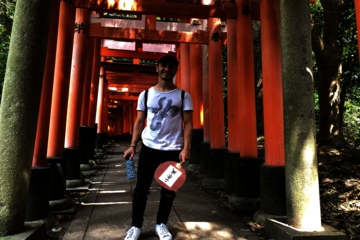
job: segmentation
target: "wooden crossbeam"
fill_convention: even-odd
[[[155,65],[140,65],[126,64],[110,63],[102,62],[101,65],[101,67],[105,67],[107,71],[108,69],[117,70],[130,70],[137,71],[135,70],[141,71],[156,72],[156,68]]]
[[[197,4],[179,3],[160,1],[158,1],[128,0],[130,1],[112,0],[75,0],[75,7],[80,8],[87,8],[93,11],[102,11],[112,13],[112,12],[126,14],[146,14],[160,16],[170,16],[174,18],[182,18],[186,17],[193,18],[202,18],[215,17],[225,19],[229,18],[232,19],[236,19],[237,15],[236,4],[226,3],[222,6],[204,5]]]
[[[138,96],[132,96],[118,95],[114,95],[110,94],[109,97],[110,100],[138,100]]]
[[[151,77],[153,78],[148,77],[130,76],[126,76],[112,75],[108,75],[110,76],[106,76],[107,81],[112,80],[126,81],[131,82],[157,82],[158,80],[158,78]]]
[[[129,58],[146,59],[157,60],[158,58],[161,54],[157,53],[141,52],[130,51],[122,50],[113,50],[109,49],[106,47],[102,47],[101,50],[100,55],[106,57],[112,57]]]
[[[131,81],[113,80],[107,80],[108,84],[111,85],[113,84],[114,85],[129,88],[133,88],[150,87],[156,85],[157,82],[146,82],[146,83],[139,81]]]
[[[106,27],[102,27],[101,24],[95,23],[97,24],[90,24],[89,29],[88,36],[93,37],[110,39],[125,40],[140,40],[148,42],[169,43],[183,43],[206,44],[209,42],[208,31],[199,31],[195,33],[191,32],[178,32],[172,31],[154,30],[138,29],[124,28]],[[221,33],[223,42],[224,40],[224,36],[226,36],[226,33]]]
[[[140,93],[145,90],[149,88],[147,87],[139,87],[135,88],[128,88],[128,92],[131,93]],[[118,88],[118,92],[119,90],[120,92],[122,87],[118,87],[113,84],[107,86],[110,87],[116,87]]]

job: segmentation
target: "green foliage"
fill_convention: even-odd
[[[338,40],[338,44],[343,53],[342,62],[341,91],[344,91],[346,85],[346,92],[344,102],[345,108],[343,122],[343,133],[346,138],[350,138],[360,143],[360,136],[359,123],[360,114],[359,109],[360,101],[359,92],[360,83],[358,78],[360,70],[359,60],[358,39],[356,21],[354,1],[344,1],[345,5],[339,25]],[[315,90],[314,97],[315,95],[315,108],[317,131],[319,128],[320,117],[319,114],[318,87],[318,69],[314,53],[313,56],[313,67]],[[320,32],[323,32],[324,23],[323,16],[323,8],[319,1],[316,3],[311,5],[312,14]]]
[[[9,47],[10,37],[3,34],[3,30],[1,28],[0,31],[0,93],[2,90],[5,74],[6,66]]]
[[[359,129],[360,123],[360,89],[358,88],[353,90],[354,94],[348,94],[350,95],[354,95],[354,97],[350,98],[349,97],[345,103],[344,122],[344,135],[350,140],[351,140],[357,144],[360,144],[360,127]]]
[[[13,18],[15,10],[15,5],[16,1],[14,0],[2,0],[0,3],[0,100],[1,98],[3,85],[8,54],[10,41],[10,36],[13,22]]]

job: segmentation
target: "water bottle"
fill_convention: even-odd
[[[127,177],[129,180],[137,178],[136,177],[136,175],[134,162],[133,160],[129,160],[129,159],[131,155],[129,154],[125,156],[126,161],[126,165]]]

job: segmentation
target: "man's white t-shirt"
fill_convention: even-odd
[[[184,143],[182,123],[182,111],[193,111],[193,105],[191,97],[189,93],[185,92],[183,103],[181,98],[182,90],[178,88],[168,92],[159,92],[152,87],[148,90],[147,103],[148,110],[147,113],[147,127],[143,130],[142,135],[143,144],[148,147],[160,150],[181,150]],[[137,110],[141,111],[145,111],[145,90],[139,96]]]

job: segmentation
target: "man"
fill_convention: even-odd
[[[189,94],[176,87],[173,83],[173,79],[178,69],[178,61],[174,54],[163,54],[159,57],[156,68],[158,75],[158,84],[140,94],[137,107],[138,113],[134,127],[132,141],[129,149],[124,152],[124,157],[130,153],[130,160],[134,156],[136,145],[141,135],[143,142],[139,156],[137,175],[137,182],[133,196],[132,219],[131,225],[132,227],[128,232],[125,240],[137,240],[140,235],[147,198],[152,180],[155,172],[159,164],[168,161],[175,161],[185,163],[190,157],[191,140],[193,127],[192,118],[193,107],[191,98]],[[157,215],[157,222],[155,231],[160,240],[171,240],[172,236],[169,232],[166,226],[175,196],[175,192],[162,188],[159,209]],[[144,129],[146,117],[148,126]],[[184,121],[184,130],[182,127],[182,121]]]

